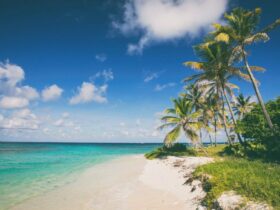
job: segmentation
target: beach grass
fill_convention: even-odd
[[[215,158],[215,162],[204,165],[198,167],[193,174],[194,178],[198,179],[202,181],[203,187],[207,194],[202,203],[209,208],[213,207],[217,198],[224,192],[232,190],[250,200],[260,202],[264,202],[270,205],[276,209],[280,209],[280,165],[276,163],[271,163],[265,162],[259,159],[254,160],[246,158],[239,158],[226,152],[227,144],[220,144],[216,146],[208,146],[203,149],[196,149],[184,146],[178,144],[173,148],[160,147],[145,155],[147,159],[162,158],[169,155],[176,156],[206,156]]]
[[[194,177],[200,179],[203,183],[204,189],[207,193],[204,202],[207,206],[211,207],[216,199],[224,192],[233,190],[239,194],[249,199],[250,200],[267,203],[277,209],[280,209],[280,168],[279,164],[273,163],[264,163],[259,160],[255,161],[245,159],[237,158],[226,158],[223,160],[218,161],[209,164],[203,165],[197,168],[194,173]],[[205,177],[210,177],[207,179],[203,178]]]

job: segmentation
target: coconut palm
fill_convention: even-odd
[[[196,46],[195,50],[198,55],[202,60],[201,62],[184,62],[185,65],[202,72],[192,76],[185,79],[185,81],[193,81],[211,95],[213,94],[217,95],[219,99],[226,102],[230,112],[233,122],[235,126],[237,125],[228,95],[232,96],[234,95],[232,89],[239,87],[229,82],[230,79],[234,77],[239,78],[243,78],[247,79],[247,75],[243,73],[242,68],[233,66],[235,60],[232,56],[232,48],[225,43],[221,42],[214,42],[210,44],[208,43]],[[223,119],[224,126],[226,134],[228,134],[226,127],[226,121],[227,120]],[[238,134],[239,143],[242,143],[242,137]],[[223,111],[225,114],[225,109],[223,104]]]
[[[206,111],[205,106],[203,94],[203,90],[196,85],[192,84],[185,86],[186,93],[181,94],[185,99],[191,103],[194,109],[194,111],[199,111],[199,110],[203,112]],[[204,123],[206,129],[208,128],[208,124],[206,122],[208,117],[204,112],[198,120]],[[200,139],[202,142],[202,129],[204,128],[200,128],[199,132],[200,134]]]
[[[164,123],[158,128],[161,129],[168,127],[172,127],[172,131],[168,132],[164,140],[164,144],[168,146],[172,145],[179,137],[182,131],[186,136],[192,143],[197,145],[200,141],[199,136],[196,132],[203,126],[202,123],[198,119],[201,115],[201,111],[194,111],[193,106],[187,99],[183,97],[179,97],[178,99],[173,99],[174,107],[172,108],[166,109],[165,112],[166,116],[162,116],[161,121]]]
[[[201,110],[202,108],[202,116],[200,120],[202,121],[205,127],[205,129],[204,129],[206,132],[208,134],[211,145],[213,144],[211,133],[212,132],[211,125],[212,124],[215,113],[213,112],[211,108],[211,103],[210,105],[208,100],[204,100],[203,103]],[[201,137],[202,139],[202,134]]]
[[[205,103],[208,109],[208,112],[210,112],[209,117],[210,122],[214,128],[214,141],[215,147],[217,144],[217,130],[221,128],[222,123],[221,122],[221,111],[220,113],[221,107],[222,107],[220,101],[217,99],[220,98],[216,95],[209,95],[206,100]]]
[[[190,101],[190,103],[192,103],[194,109],[197,111],[202,108],[204,99],[203,98],[203,90],[202,90],[196,85],[192,84],[185,87],[186,92],[181,95],[186,98],[186,100]]]
[[[234,104],[233,109],[235,113],[238,117],[239,120],[243,118],[244,114],[249,113],[251,111],[255,104],[256,103],[251,101],[251,96],[245,98],[243,94],[239,94],[238,98],[237,96],[236,98],[236,102],[234,102]]]
[[[269,115],[265,107],[264,102],[261,95],[258,87],[258,83],[254,76],[252,72],[254,70],[262,70],[264,69],[254,68],[250,67],[248,62],[247,55],[246,46],[254,43],[259,41],[263,41],[265,42],[269,40],[268,32],[273,29],[280,24],[280,18],[273,23],[261,30],[257,30],[259,21],[260,19],[261,9],[258,8],[252,11],[241,8],[236,8],[229,14],[225,14],[225,17],[227,25],[223,26],[219,24],[213,24],[216,29],[214,33],[217,41],[234,42],[235,47],[232,54],[240,55],[245,65],[245,68],[250,79],[252,83],[257,97],[267,122],[270,128],[272,129],[273,125]]]

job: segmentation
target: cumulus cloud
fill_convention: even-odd
[[[101,54],[97,54],[95,55],[95,59],[101,62],[103,62],[107,60],[107,58],[106,54],[102,53]]]
[[[73,105],[76,104],[81,104],[91,102],[102,103],[106,103],[107,101],[106,95],[108,87],[108,82],[114,79],[114,75],[112,69],[107,69],[109,70],[105,70],[97,72],[96,74],[91,77],[90,78],[90,82],[83,82],[81,86],[77,88],[77,92],[69,101],[69,103]],[[96,85],[97,79],[98,79],[101,78],[103,84],[101,85]]]
[[[5,117],[1,115],[0,120],[0,128],[5,129],[33,129],[31,130],[37,129],[39,128],[40,122],[37,118],[37,116],[28,109],[21,109],[23,110],[18,110],[13,112],[10,116]]]
[[[30,100],[31,101],[36,99],[40,97],[36,89],[32,87],[27,85],[23,86],[21,84],[25,77],[24,71],[20,66],[7,62],[5,63],[0,63],[0,107],[4,109],[22,108],[28,105]]]
[[[5,96],[0,99],[0,107],[4,109],[12,109],[25,107],[29,105],[29,101],[25,98],[19,97],[13,97]]]
[[[155,88],[155,91],[161,91],[165,89],[171,87],[173,87],[177,84],[175,83],[169,83],[165,84],[162,85],[158,84],[157,84]]]
[[[155,41],[169,41],[175,39],[179,39],[188,36],[197,36],[202,31],[208,29],[211,23],[220,21],[221,16],[225,12],[227,4],[227,0],[127,0],[124,6],[123,17],[122,21],[113,21],[113,27],[117,29],[126,35],[131,34],[135,34],[135,32],[140,32],[141,37],[137,44],[128,44],[128,53],[141,53],[144,47]]]
[[[23,87],[19,87],[15,88],[15,95],[20,96],[21,96],[28,99],[29,100],[33,100],[39,98],[39,94],[35,88],[28,86],[21,86]]]
[[[73,105],[76,104],[81,104],[91,102],[93,101],[99,103],[103,103],[107,102],[107,98],[105,96],[108,86],[109,85],[105,84],[99,87],[95,85],[92,83],[87,82],[83,82],[81,86],[77,88],[79,89],[78,90],[75,96],[72,97],[69,101],[69,103]]]
[[[4,63],[0,63],[0,79],[3,80],[1,79],[5,80],[5,83],[10,86],[14,86],[24,79],[24,71],[21,67],[17,65],[11,64],[8,62]]]
[[[55,84],[45,88],[42,92],[42,97],[43,101],[53,101],[57,99],[62,95],[63,91],[64,90]]]

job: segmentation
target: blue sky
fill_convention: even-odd
[[[263,9],[261,26],[268,24],[280,17],[277,10],[280,4],[277,0],[245,0],[241,1],[225,0],[204,0],[200,1],[188,0],[178,1],[176,7],[174,1],[150,0],[129,0],[115,1],[111,0],[57,1],[29,1],[11,0],[0,2],[0,23],[1,27],[0,44],[0,61],[2,62],[0,70],[0,108],[0,134],[1,140],[14,141],[73,141],[114,142],[118,141],[131,142],[149,142],[162,141],[164,134],[156,130],[160,113],[171,104],[170,99],[176,97],[183,88],[182,79],[194,72],[182,66],[182,62],[189,60],[197,60],[191,47],[200,42],[207,31],[211,30],[210,23],[221,21],[223,13],[238,5],[249,9],[259,7]],[[279,95],[279,56],[280,30],[278,29],[270,33],[271,40],[264,44],[258,44],[251,48],[250,64],[266,67],[267,71],[256,75],[261,82],[260,89],[265,100],[273,99]],[[253,90],[249,83],[242,81],[236,81],[245,95],[253,95]]]

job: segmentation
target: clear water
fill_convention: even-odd
[[[81,144],[47,143],[0,143],[0,209],[6,209],[28,198],[38,195],[74,180],[77,175],[87,168],[94,165],[123,155],[136,154],[140,154],[149,151],[158,146],[158,144]]]

